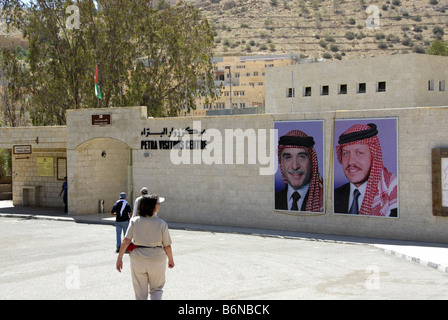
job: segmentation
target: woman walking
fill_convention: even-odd
[[[159,209],[161,203],[165,199],[153,194],[142,196],[139,206],[140,215],[134,217],[130,220],[129,227],[123,240],[121,245],[116,264],[116,268],[120,273],[123,267],[122,258],[131,242],[137,247],[130,252],[130,260],[131,264],[132,278],[136,300],[147,300],[148,296],[148,287],[151,300],[161,300],[165,281],[165,277],[166,265],[170,268],[174,268],[174,263],[171,246],[171,240],[167,223],[156,215]]]

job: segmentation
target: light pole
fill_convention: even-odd
[[[231,70],[231,66],[224,66],[226,67],[224,68],[229,70],[230,86],[230,112],[231,116],[233,114],[232,110],[233,110],[232,91],[232,79]]]

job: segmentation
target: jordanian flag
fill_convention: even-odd
[[[100,87],[98,83],[98,66],[96,66],[95,69],[94,82],[95,80],[95,95],[97,98],[102,100],[102,95]]]

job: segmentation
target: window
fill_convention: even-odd
[[[384,81],[380,82],[378,82],[377,85],[377,92],[385,92],[386,90],[386,82]]]
[[[441,80],[440,82],[439,80],[439,91],[445,91],[445,80]]]
[[[358,83],[357,92],[358,93],[366,93],[366,83]]]
[[[339,84],[339,89],[338,93],[341,94],[347,94],[347,84],[341,84],[340,86]]]
[[[329,86],[327,85],[323,85],[325,86],[321,86],[321,95],[329,95]]]
[[[295,88],[288,88],[286,93],[286,97],[289,98],[295,97]]]
[[[311,96],[311,87],[305,87],[304,89],[303,96],[308,97],[306,96]]]
[[[428,83],[428,91],[434,91],[434,82],[433,80],[429,80]]]

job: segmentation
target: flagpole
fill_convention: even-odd
[[[96,63],[95,78],[95,82],[98,87],[98,63]],[[98,108],[100,108],[100,99],[98,95],[97,94]]]

